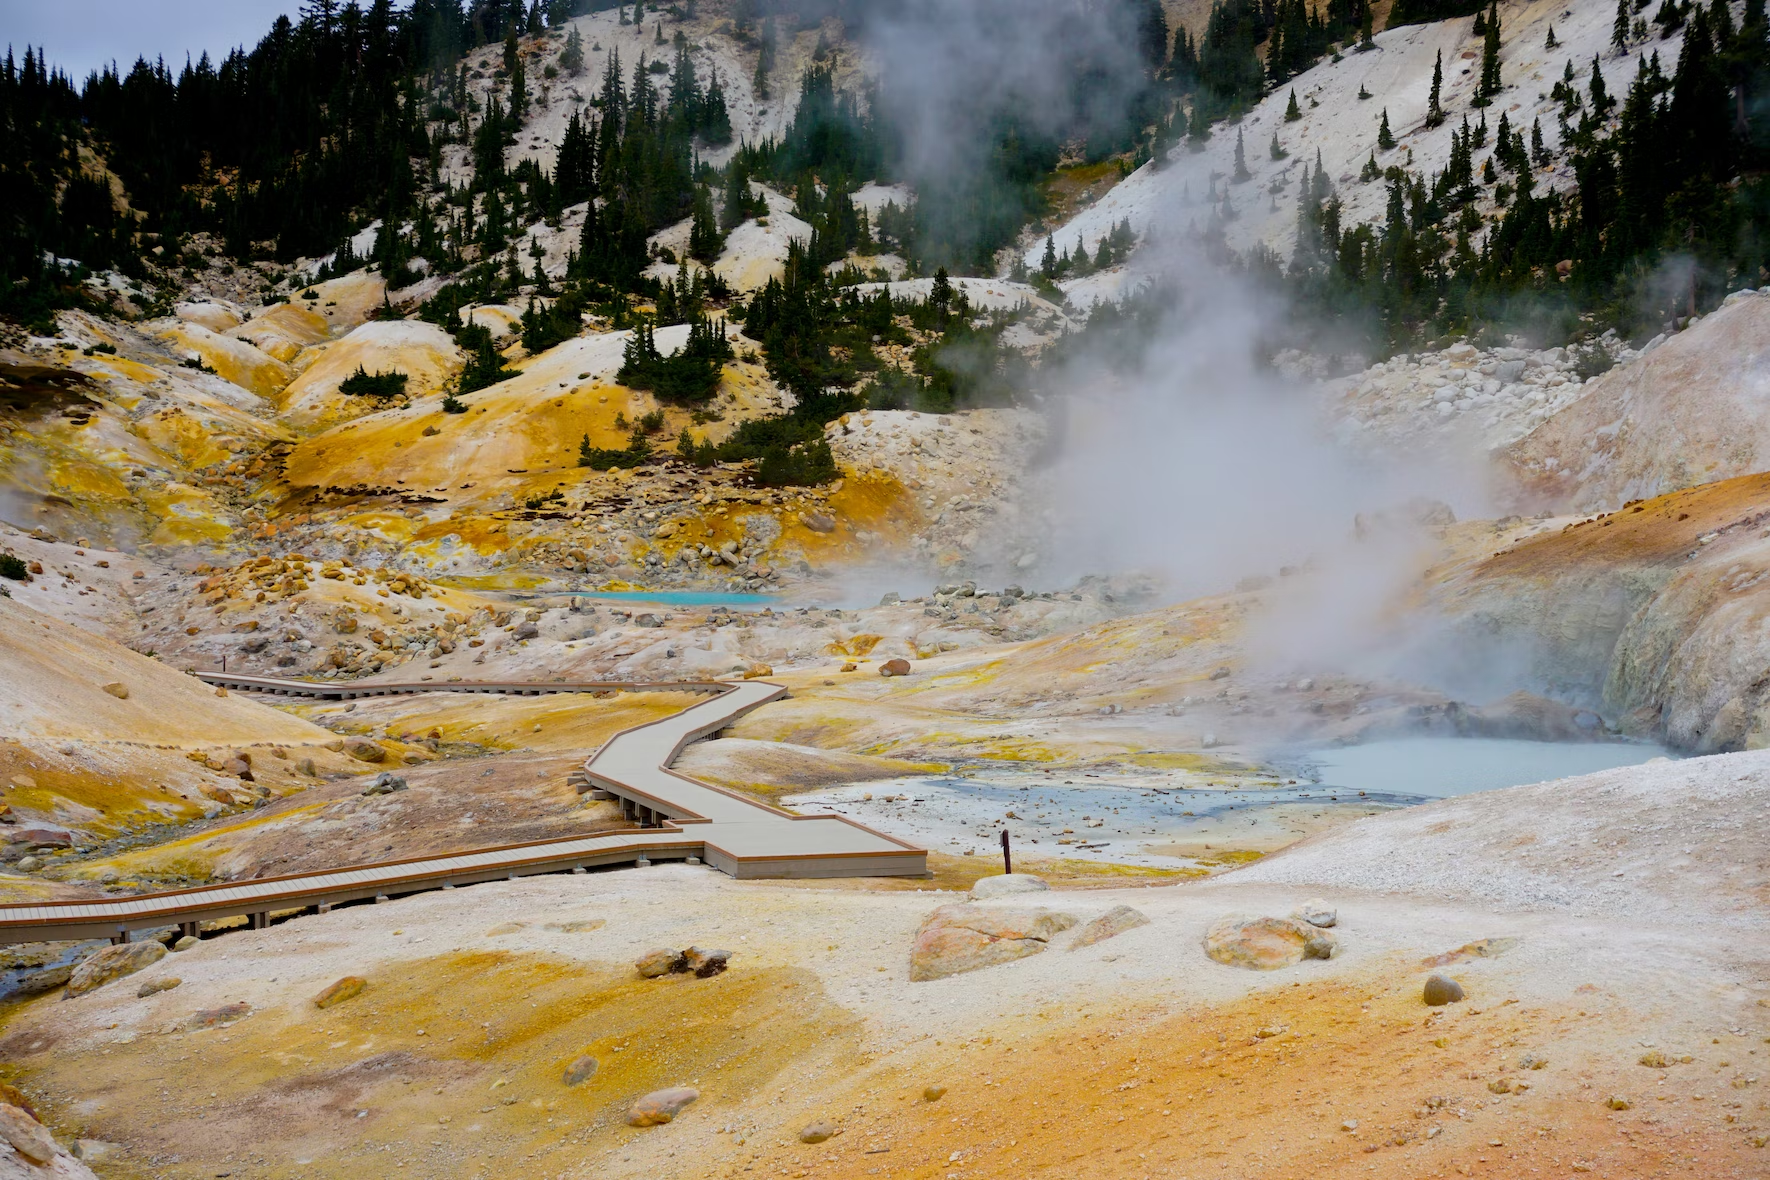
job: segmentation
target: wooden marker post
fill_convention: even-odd
[[[1001,834],[1002,853],[1004,862],[1004,870],[1006,874],[1012,875],[1012,867],[1009,832],[1005,828]]]

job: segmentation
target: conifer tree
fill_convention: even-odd
[[[1374,158],[1374,149],[1368,157],[1360,173],[1360,180],[1367,183],[1381,176],[1381,171]]]
[[[1442,70],[1442,50],[1436,53],[1434,70],[1429,97],[1428,110],[1425,122],[1428,127],[1437,127],[1443,123],[1445,115],[1441,105],[1441,94],[1443,77]]]
[[[1384,108],[1381,115],[1377,144],[1379,149],[1386,151],[1393,149],[1396,143],[1391,130],[1386,109]]]
[[[1619,52],[1626,49],[1630,25],[1629,0],[1617,0],[1617,5],[1612,32],[1611,43]]]
[[[1239,183],[1251,179],[1251,174],[1247,167],[1245,155],[1243,131],[1238,127],[1234,158],[1234,166],[1233,181]]]
[[[1042,278],[1049,280],[1055,280],[1058,263],[1053,236],[1048,234],[1044,252],[1041,260],[1039,272]]]
[[[1553,50],[1559,47],[1559,43],[1556,37],[1552,23],[1548,31],[1545,43],[1545,50]]]
[[[1614,106],[1614,100],[1608,95],[1598,57],[1594,55],[1589,89],[1594,113],[1601,118]]]
[[[1296,93],[1293,88],[1290,92],[1288,102],[1284,117],[1284,122],[1293,122],[1301,120],[1302,114],[1297,99]]]
[[[1364,0],[1361,7],[1358,50],[1362,52],[1374,49],[1373,36],[1373,21],[1371,0]]]
[[[1486,105],[1493,95],[1497,95],[1502,87],[1500,72],[1500,22],[1496,0],[1489,12],[1484,40],[1480,82],[1478,86],[1476,105]]]
[[[585,60],[581,35],[574,25],[568,34],[567,40],[559,60],[561,69],[569,76],[578,76],[584,72]]]
[[[1270,145],[1270,155],[1273,160],[1282,160],[1288,156],[1288,152],[1281,146],[1275,129],[1273,133]]]
[[[1188,138],[1190,148],[1194,151],[1201,150],[1210,137],[1210,126],[1203,102],[1195,98],[1193,105]]]

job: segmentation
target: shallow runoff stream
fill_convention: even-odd
[[[1284,751],[1271,756],[1254,772],[1236,776],[1167,772],[1046,771],[979,765],[948,775],[914,777],[807,792],[782,801],[802,813],[840,813],[882,831],[947,854],[999,856],[1002,829],[1028,859],[1063,857],[1124,864],[1217,868],[1245,862],[1319,831],[1369,814],[1474,792],[1577,776],[1666,756],[1659,746],[1631,743],[1553,743],[1507,740],[1417,737],[1326,749]]]

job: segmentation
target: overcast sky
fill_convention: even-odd
[[[175,71],[183,65],[187,51],[194,62],[205,49],[217,61],[235,46],[255,46],[279,13],[296,14],[301,0],[0,0],[0,37],[13,47],[15,58],[21,58],[26,44],[45,47],[50,62],[70,75],[78,87],[91,72],[114,60],[125,72],[138,57],[162,56]]]

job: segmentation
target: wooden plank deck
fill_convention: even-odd
[[[474,849],[434,856],[121,898],[0,906],[0,944],[104,937],[125,942],[133,932],[182,923],[326,906],[539,873],[566,872],[648,860],[697,858],[735,877],[925,876],[925,851],[839,816],[800,816],[669,770],[684,746],[720,730],[747,712],[787,694],[785,688],[764,681],[578,682],[333,683],[204,673],[201,679],[227,689],[333,700],[411,693],[454,692],[526,695],[620,691],[689,691],[710,696],[670,717],[622,730],[584,763],[585,789],[598,788],[618,798],[631,816],[642,808],[662,819],[658,826],[587,836]]]

